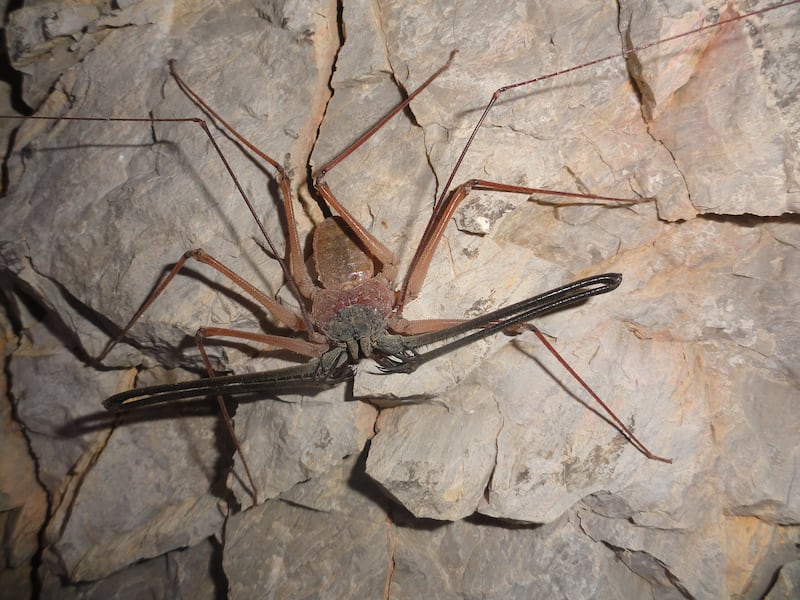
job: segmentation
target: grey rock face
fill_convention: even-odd
[[[381,376],[365,361],[353,383],[314,395],[289,395],[240,404],[235,417],[237,435],[258,489],[254,505],[243,468],[211,404],[139,413],[120,421],[102,410],[101,400],[122,389],[195,377],[202,364],[192,339],[199,326],[277,331],[269,316],[220,275],[196,263],[173,282],[99,368],[91,361],[134,313],[162,274],[188,249],[201,247],[260,289],[292,303],[281,272],[221,162],[198,126],[188,122],[27,121],[17,130],[8,163],[9,192],[0,205],[0,257],[6,290],[8,394],[50,505],[45,518],[40,495],[10,494],[4,510],[17,512],[17,563],[39,552],[37,577],[45,597],[124,597],[146,588],[155,597],[253,597],[543,597],[758,597],[790,590],[798,559],[800,411],[798,397],[800,273],[798,60],[800,13],[796,5],[509,91],[492,107],[453,183],[474,177],[529,187],[650,201],[614,208],[599,202],[553,207],[554,197],[475,192],[449,225],[420,295],[404,312],[407,319],[468,318],[590,274],[620,271],[625,279],[617,291],[535,322],[573,367],[654,452],[673,459],[672,465],[647,460],[596,412],[591,400],[531,333],[492,338],[428,364],[413,375]],[[201,114],[168,74],[167,60],[216,112],[292,172],[298,227],[303,238],[323,216],[305,181],[310,172],[335,156],[459,50],[451,67],[390,123],[326,177],[335,194],[407,269],[433,206],[486,103],[497,88],[580,64],[745,11],[744,5],[712,6],[690,0],[665,9],[648,2],[526,3],[379,3],[228,2],[121,2],[114,12],[55,4],[16,13],[8,29],[15,64],[27,73],[23,92],[42,116],[187,118]],[[222,129],[211,128],[274,242],[282,248],[285,230],[274,171],[251,158]],[[223,344],[208,347],[217,368],[239,372],[278,368],[291,360]],[[19,439],[3,436],[2,460],[19,455]],[[28,313],[22,295],[45,309],[47,319]],[[38,551],[29,533],[44,526]],[[6,581],[22,580],[10,566]]]

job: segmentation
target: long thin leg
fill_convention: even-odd
[[[241,458],[250,487],[249,494],[252,498],[254,504],[258,504],[257,489],[247,462],[235,432],[233,422],[224,400],[220,393],[215,396],[219,407],[220,414],[225,424],[229,435],[234,444],[236,451]],[[208,374],[210,378],[215,378],[216,374],[212,366],[206,351],[200,331],[195,335],[195,341],[200,353]]]
[[[266,344],[288,350],[302,355],[319,358],[327,348],[327,344],[315,344],[294,338],[265,334],[246,332],[232,329],[211,327],[198,329],[195,335],[195,343],[198,349],[207,372],[210,379],[218,379],[206,351],[205,341],[211,338],[222,337],[228,337],[248,340]],[[247,493],[253,498],[254,505],[258,503],[256,486],[250,468],[235,432],[233,421],[221,393],[217,393],[215,397],[219,407],[220,415],[233,442],[236,451],[239,455],[243,464],[250,488]],[[112,398],[105,402],[106,408],[115,407],[115,403]],[[119,406],[132,407],[136,402],[130,401]],[[146,392],[138,391],[139,395]]]
[[[251,151],[277,170],[277,181],[281,190],[287,230],[287,240],[289,265],[287,269],[281,260],[280,263],[284,269],[288,285],[297,288],[293,290],[301,301],[300,295],[309,299],[315,287],[305,267],[294,214],[290,178],[285,168],[274,159],[262,151],[241,134],[212,108],[178,75],[174,60],[170,60],[169,65],[171,75],[186,94],[205,111],[215,119],[240,142]],[[276,257],[280,256],[274,246],[249,199],[245,195],[245,201],[254,219],[271,249]]]
[[[356,140],[335,157],[323,166],[315,173],[313,184],[315,188],[331,208],[343,219],[369,252],[380,261],[384,269],[384,274],[388,280],[393,281],[396,275],[396,256],[366,229],[336,198],[330,188],[324,180],[326,174],[360,147],[392,118],[404,109],[415,98],[450,66],[457,51],[453,51],[445,65],[440,68],[399,104]]]
[[[562,356],[546,338],[542,332],[536,327],[529,323],[525,323],[520,326],[531,331],[538,337],[540,341],[557,360],[563,367],[584,389],[605,412],[614,422],[626,438],[649,459],[655,460],[671,464],[673,459],[666,458],[656,455],[649,450],[617,416]]]
[[[397,307],[397,316],[402,315],[403,306],[418,296],[428,271],[433,255],[454,212],[457,208],[472,191],[489,191],[519,194],[537,194],[580,199],[584,201],[611,203],[615,206],[628,206],[642,202],[652,201],[652,198],[641,198],[637,199],[619,198],[517,186],[480,179],[472,179],[459,186],[442,202],[437,205],[418,246],[399,294],[399,301]]]
[[[214,327],[201,327],[196,334],[204,339],[224,337],[242,339],[267,345],[290,351],[302,356],[314,358],[319,358],[329,347],[327,343],[316,343],[291,337],[243,331],[234,329]]]
[[[531,79],[504,86],[496,90],[487,104],[456,162],[454,167],[443,188],[440,196],[435,205],[435,211],[448,195],[451,186],[467,152],[490,110],[504,92],[537,83],[545,80],[554,78],[598,64],[612,60],[627,57],[632,54],[649,48],[658,46],[708,30],[717,28],[723,25],[798,3],[800,0],[791,0],[721,20],[678,34],[657,40],[616,53],[568,68]]]
[[[207,353],[204,340],[214,336],[236,337],[242,339],[267,343],[302,353],[301,346],[294,346],[293,342],[301,341],[289,338],[251,333],[221,328],[199,328],[195,336],[195,342],[200,353],[209,378],[216,379],[216,375]],[[221,416],[232,441],[244,467],[250,488],[249,494],[253,501],[254,505],[258,503],[257,489],[250,468],[235,432],[234,424],[221,393],[215,395],[218,404]],[[311,350],[311,355],[319,358],[328,345],[322,345]]]
[[[451,193],[450,188],[468,151],[491,109],[502,95],[511,90],[531,85],[597,64],[620,58],[625,58],[631,54],[653,47],[661,45],[733,22],[800,2],[800,0],[792,0],[725,19],[678,34],[635,47],[545,75],[504,86],[495,91],[486,105],[459,156],[434,206],[433,214],[424,233],[400,292],[397,313],[401,315],[404,304],[410,301],[418,295],[427,272],[430,261],[448,220],[457,206],[468,195],[470,182],[458,187]],[[519,193],[542,193],[590,199],[609,199],[599,196],[583,195],[541,190],[518,188]],[[506,186],[502,184],[495,184],[503,188],[489,188],[498,191],[506,191],[513,192],[516,186]]]
[[[274,299],[260,291],[234,272],[201,249],[195,249],[186,252],[146,299],[141,306],[117,336],[108,343],[97,359],[98,362],[102,361],[116,344],[125,336],[142,315],[162,293],[189,259],[194,259],[213,268],[225,276],[243,290],[249,294],[275,317],[288,327],[296,331],[305,330],[305,322],[301,317],[278,303]]]
[[[218,403],[221,415],[231,438],[244,466],[254,504],[258,503],[257,488],[240,444],[234,430],[233,422],[223,398],[222,393],[247,394],[257,392],[274,392],[277,388],[286,389],[292,386],[316,386],[321,388],[335,385],[353,376],[352,367],[344,360],[345,354],[341,351],[333,351],[304,365],[264,372],[229,376],[217,377],[206,352],[203,335],[209,332],[201,329],[197,334],[195,340],[208,374],[208,379],[130,390],[115,395],[103,401],[104,407],[109,410],[122,410],[206,395],[214,393]],[[229,330],[223,330],[227,336],[233,333]]]
[[[288,285],[300,302],[300,309],[308,331],[313,330],[312,322],[302,301],[302,297],[309,298],[314,288],[302,261],[291,202],[291,188],[289,178],[284,168],[249,142],[220,117],[179,78],[171,62],[170,66],[172,74],[185,92],[216,118],[245,145],[278,170],[278,181],[284,200],[285,213],[288,221],[290,266],[288,267],[269,236],[252,203],[240,183],[233,170],[204,120],[199,118],[143,118],[121,117],[72,117],[68,116],[54,117],[33,115],[24,118],[32,120],[59,121],[83,121],[145,123],[194,123],[201,128],[225,167],[239,193],[252,215],[268,245],[274,258],[283,270]],[[13,115],[0,115],[0,118],[19,118]],[[105,356],[111,348],[107,348],[101,356]]]
[[[285,213],[288,221],[290,256],[290,263],[288,267],[269,236],[252,203],[240,183],[228,161],[212,134],[206,122],[200,118],[156,118],[114,117],[73,117],[69,116],[53,117],[36,115],[24,117],[31,120],[64,121],[124,122],[131,123],[191,123],[199,125],[225,167],[238,192],[252,215],[273,255],[284,273],[288,285],[300,302],[300,309],[308,330],[313,330],[312,322],[302,301],[302,297],[309,298],[314,287],[303,265],[302,256],[299,249],[299,245],[291,202],[291,188],[289,178],[284,168],[244,138],[215,112],[179,78],[171,61],[170,66],[172,75],[185,92],[202,107],[215,117],[245,145],[278,170],[278,181],[284,200]],[[0,115],[0,118],[19,118],[14,115]]]
[[[594,296],[612,291],[621,284],[621,274],[610,273],[580,280],[502,308],[477,318],[463,321],[452,326],[418,335],[387,340],[387,353],[379,363],[384,373],[411,372],[426,362],[501,331],[523,329],[533,332],[564,368],[607,414],[612,424],[636,448],[649,459],[669,463],[673,460],[656,455],[645,446],[598,395],[568,363],[539,330],[529,322],[533,318],[580,304]],[[444,344],[423,353],[416,350],[446,340]],[[389,344],[397,341],[405,348],[399,352]]]

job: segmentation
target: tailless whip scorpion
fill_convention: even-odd
[[[199,328],[195,340],[209,377],[201,380],[141,388],[119,393],[103,401],[108,410],[124,410],[188,398],[216,396],[237,449],[241,455],[222,396],[290,389],[294,387],[328,387],[353,378],[358,361],[371,357],[383,373],[410,373],[428,361],[496,333],[532,331],[586,392],[602,407],[620,433],[648,459],[669,463],[671,459],[655,454],[645,446],[559,354],[545,336],[530,321],[536,317],[582,304],[592,297],[614,291],[622,282],[621,274],[608,273],[581,279],[470,320],[447,319],[409,320],[403,316],[404,307],[420,294],[432,259],[454,212],[472,192],[489,191],[512,194],[558,196],[613,205],[628,205],[653,200],[649,198],[627,199],[540,189],[475,178],[451,188],[463,160],[491,108],[503,93],[689,35],[777,7],[769,7],[540,77],[504,86],[496,91],[484,109],[440,193],[406,274],[400,280],[396,255],[369,232],[337,198],[324,177],[406,107],[457,59],[454,51],[448,61],[382,119],[314,174],[313,186],[322,202],[335,214],[316,226],[312,236],[313,274],[307,267],[294,217],[294,201],[289,173],[277,160],[258,149],[214,111],[179,75],[174,61],[169,62],[171,75],[184,92],[234,138],[275,170],[286,220],[287,246],[284,254],[278,250],[204,120],[193,119],[53,117],[49,119],[139,122],[192,122],[201,128],[227,170],[257,224],[267,248],[284,273],[285,281],[297,301],[298,310],[291,310],[244,279],[201,248],[188,251],[175,264],[124,327],[96,359],[101,362],[191,259],[218,271],[267,310],[275,320],[298,336],[294,337],[216,327]],[[206,352],[206,341],[218,337],[262,344],[311,359],[303,365],[255,373],[217,376]],[[252,490],[256,488],[242,456]]]

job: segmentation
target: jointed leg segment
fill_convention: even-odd
[[[98,362],[103,360],[114,346],[125,336],[142,315],[162,293],[190,258],[213,268],[229,279],[240,288],[252,296],[257,302],[263,306],[277,319],[294,331],[302,331],[306,329],[304,320],[298,315],[280,304],[271,297],[257,289],[243,278],[201,249],[194,249],[185,253],[162,280],[116,337],[110,341],[98,357]],[[308,354],[301,350],[301,354]],[[281,336],[269,336],[277,338]],[[303,340],[292,340],[298,342]]]
[[[258,503],[256,486],[248,465],[234,430],[233,422],[222,395],[216,394],[216,398],[222,418],[226,425],[226,428],[235,446],[236,451],[242,460],[251,490],[251,495],[254,505]],[[194,340],[200,353],[209,377],[213,379],[216,375],[206,351],[202,336],[199,329]]]
[[[471,179],[455,189],[437,205],[418,246],[400,293],[400,298],[397,308],[397,314],[401,316],[404,305],[411,301],[419,295],[435,251],[454,212],[472,191],[488,191],[530,195],[534,194],[556,196],[580,199],[594,203],[599,202],[608,202],[618,206],[626,206],[654,200],[650,198],[635,199],[610,197],[526,187],[512,185],[480,179]]]

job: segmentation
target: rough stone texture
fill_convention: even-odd
[[[591,273],[623,272],[621,289],[537,322],[574,367],[653,451],[674,459],[672,466],[647,460],[598,415],[578,387],[532,335],[498,337],[432,363],[411,376],[378,377],[365,362],[354,384],[311,396],[241,404],[235,422],[262,503],[230,518],[223,544],[223,522],[231,491],[245,508],[251,504],[238,458],[225,487],[232,446],[208,405],[140,413],[118,423],[102,411],[100,401],[121,388],[193,376],[200,362],[191,338],[198,327],[271,328],[267,316],[214,273],[195,265],[174,283],[98,370],[90,365],[112,334],[131,317],[164,268],[189,248],[202,247],[258,286],[287,299],[279,267],[261,250],[258,230],[201,130],[186,123],[28,122],[18,131],[8,167],[11,190],[0,206],[0,260],[13,285],[46,308],[48,319],[18,318],[14,327],[29,340],[6,359],[11,395],[50,505],[37,574],[43,597],[126,597],[145,584],[154,597],[230,596],[443,597],[758,597],[791,593],[797,561],[800,305],[797,62],[800,10],[793,7],[508,92],[495,104],[457,176],[624,198],[655,197],[656,201],[616,209],[596,205],[555,208],[509,194],[475,194],[447,231],[419,299],[407,306],[407,318],[472,316]],[[173,57],[182,76],[239,131],[293,171],[301,235],[322,217],[303,179],[341,150],[459,49],[453,65],[400,116],[327,176],[336,194],[407,266],[431,208],[484,105],[498,87],[619,52],[626,40],[639,44],[687,30],[742,6],[636,3],[501,3],[487,13],[484,3],[342,2],[339,23],[336,4],[244,2],[127,2],[117,14],[47,12],[49,28],[34,28],[44,13],[15,18],[13,58],[31,74],[23,89],[32,103],[56,85],[39,111],[42,115],[187,117],[199,113],[166,72]],[[277,187],[271,174],[214,131],[276,244],[283,241]],[[238,372],[271,368],[288,362],[222,345],[210,347],[217,365]]]
[[[5,369],[0,376],[0,447],[2,451],[0,462],[0,528],[3,532],[3,559],[0,570],[0,590],[17,590],[21,596],[32,595],[32,558],[37,555],[39,546],[38,533],[45,523],[47,512],[47,497],[35,474],[35,465],[29,449],[29,441],[22,432],[19,422],[14,417],[9,390],[8,379]],[[13,334],[13,328],[5,311],[0,309],[0,342],[3,356],[8,357],[13,350],[20,351],[23,342]]]

